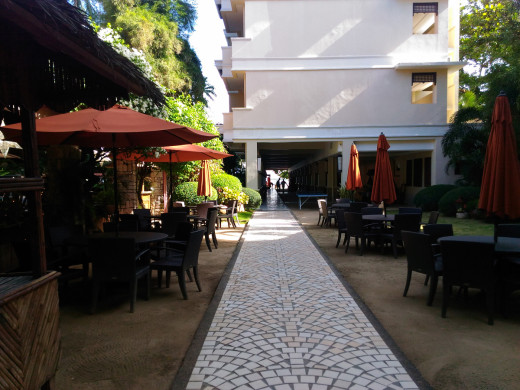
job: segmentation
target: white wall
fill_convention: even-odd
[[[281,71],[257,72],[248,72],[247,77],[246,105],[248,109],[233,111],[234,128],[307,127],[372,126],[410,125],[418,123],[432,125],[446,123],[446,71],[437,73],[437,102],[433,104],[411,104],[411,71],[399,71],[387,69],[370,70],[361,68],[360,70],[298,71],[287,72]]]

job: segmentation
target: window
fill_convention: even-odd
[[[436,34],[437,32],[438,2],[430,2],[428,3],[413,3],[413,34]]]
[[[412,104],[431,104],[435,103],[436,72],[432,72],[430,73],[412,73]]]
[[[429,157],[424,159],[424,187],[430,187],[431,185],[431,169],[432,159]]]
[[[420,158],[416,159],[414,159],[413,164],[413,186],[416,187],[420,187],[423,185],[422,181],[423,175],[423,160]]]
[[[426,187],[431,186],[431,157],[427,157],[425,158],[420,158],[410,159],[406,161],[406,185],[416,187]]]

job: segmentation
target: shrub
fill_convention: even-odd
[[[249,198],[244,192],[232,190],[227,187],[217,189],[218,193],[218,202],[221,204],[225,203],[230,200],[237,200],[239,204],[247,204]]]
[[[439,201],[439,209],[444,215],[449,216],[454,216],[460,206],[457,202],[460,198],[464,203],[462,206],[468,211],[472,211],[467,209],[468,205],[475,204],[475,200],[478,200],[480,193],[480,187],[469,187],[458,187],[452,190],[447,192]]]
[[[248,210],[253,210],[257,208],[261,205],[262,201],[261,197],[259,192],[253,189],[247,188],[248,187],[243,187],[243,191],[249,198],[249,199],[248,203],[244,205],[245,209]]]
[[[173,201],[184,201],[188,205],[194,205],[205,201],[205,197],[201,196],[197,196],[197,192],[198,182],[185,182],[176,186],[173,192]],[[217,200],[217,193],[216,189],[212,186],[212,194],[208,198],[208,200]]]
[[[212,184],[216,189],[222,189],[226,187],[231,190],[239,192],[243,191],[242,190],[242,185],[240,181],[237,177],[227,174],[219,174],[211,176]]]
[[[440,184],[442,185],[436,185],[422,189],[415,196],[413,202],[417,207],[421,207],[423,211],[431,211],[439,209],[439,201],[447,192],[458,187],[453,185]]]

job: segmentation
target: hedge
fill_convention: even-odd
[[[413,202],[417,207],[421,207],[423,211],[431,211],[439,209],[439,200],[448,192],[458,187],[454,185],[441,184],[427,187],[419,191],[415,196]]]
[[[212,185],[217,189],[227,187],[233,191],[242,192],[242,185],[240,181],[237,177],[227,174],[220,174],[211,176]]]
[[[439,211],[448,216],[453,216],[457,213],[457,209],[460,205],[456,202],[459,198],[463,200],[464,203],[462,204],[466,206],[466,211],[472,211],[469,207],[476,204],[475,200],[478,200],[480,195],[480,187],[458,187],[446,193],[439,201]]]
[[[185,182],[176,186],[173,192],[173,201],[184,201],[188,205],[195,205],[205,201],[205,197],[201,196],[197,196],[197,192],[198,182]],[[206,199],[211,200],[217,200],[217,193],[216,189],[212,186],[212,194]]]
[[[253,189],[248,188],[243,186],[242,190],[249,198],[249,200],[245,207],[246,210],[254,210],[258,208],[262,203],[262,200],[259,192]]]

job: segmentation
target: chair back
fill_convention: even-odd
[[[327,206],[327,200],[325,199],[319,199],[318,202],[320,209],[321,214],[326,217],[328,215]]]
[[[206,228],[208,233],[210,233],[210,234],[215,232],[216,223],[218,214],[218,209],[213,207],[208,209],[207,218]]]
[[[103,225],[103,230],[104,232],[127,231],[137,232],[138,230],[138,221],[136,220],[122,220],[124,221],[116,222],[104,222]]]
[[[434,266],[433,253],[431,248],[432,238],[427,234],[416,232],[406,231],[402,231],[401,235],[404,246],[408,264],[408,268],[421,273],[432,275],[435,271]]]
[[[187,221],[185,222],[179,222],[177,226],[177,228],[175,232],[175,240],[182,241],[188,241],[190,233],[193,231],[193,224]]]
[[[421,220],[421,214],[396,214],[393,224],[393,234],[397,239],[401,239],[401,231],[407,230],[405,231],[419,232],[420,228]]]
[[[443,277],[445,282],[449,285],[464,285],[468,287],[479,288],[486,288],[493,282],[495,273],[494,246],[489,244],[474,242],[470,243],[461,241],[441,241],[440,243],[443,262],[444,273]]]
[[[362,214],[360,213],[352,212],[348,211],[350,212],[344,212],[344,217],[346,226],[348,230],[348,234],[352,236],[361,235],[363,234],[363,227]]]
[[[409,207],[399,207],[398,210],[398,214],[417,214],[417,213],[422,215],[422,210],[421,208]]]
[[[213,206],[212,204],[208,203],[201,203],[196,206],[196,210],[197,214],[200,218],[207,218],[208,209]]]
[[[499,224],[495,225],[495,237],[503,237],[520,238],[520,224]]]
[[[92,270],[93,278],[100,280],[107,280],[116,277],[125,279],[129,279],[135,274],[137,265],[135,260],[136,252],[136,244],[134,238],[111,237],[97,237],[95,236],[89,237],[88,249],[89,256],[92,262]]]
[[[361,212],[362,209],[368,206],[368,203],[364,202],[351,202],[348,210],[351,212]]]
[[[133,214],[137,216],[138,222],[138,227],[140,231],[147,231],[151,230],[151,210],[149,209],[133,209]]]
[[[439,211],[431,211],[430,214],[428,222],[428,224],[436,224],[439,216],[440,215]]]
[[[346,227],[345,216],[345,210],[341,208],[335,210],[336,216],[336,222],[338,229],[343,229]]]
[[[364,207],[360,210],[362,215],[382,215],[383,211],[383,209],[378,207]]]
[[[237,200],[229,200],[227,203],[226,215],[227,214],[234,215],[235,213],[237,202]]]
[[[166,213],[161,213],[161,232],[169,235],[167,236],[172,236],[176,233],[179,223],[187,221],[187,213],[183,212],[170,212]]]
[[[452,224],[428,224],[423,226],[423,229],[424,233],[430,235],[433,243],[436,243],[437,241],[440,237],[453,236],[453,228]]]
[[[198,262],[198,258],[200,250],[202,239],[205,233],[203,229],[192,231],[189,233],[188,242],[184,253],[182,265],[184,269],[191,268],[189,267],[197,266]]]
[[[182,212],[188,214],[190,213],[190,209],[189,207],[185,207],[177,206],[179,207],[171,208],[167,211],[170,213],[177,213]]]
[[[336,198],[336,203],[350,203],[350,199],[346,198],[338,198],[337,200]]]

